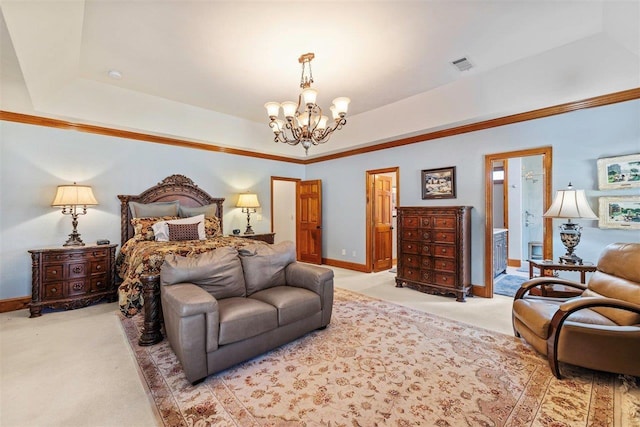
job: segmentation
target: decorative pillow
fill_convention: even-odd
[[[217,204],[210,204],[205,206],[195,207],[179,206],[179,216],[183,218],[190,217],[202,214],[204,214],[206,218],[217,217]]]
[[[160,221],[175,220],[178,218],[174,216],[165,216],[162,217],[134,218],[130,221],[134,229],[134,235],[133,239],[137,241],[141,241],[148,240],[152,241],[155,240],[153,226],[156,223]]]
[[[285,285],[285,267],[296,260],[296,254],[294,242],[289,241],[285,241],[274,245],[264,244],[254,244],[246,246],[239,250],[240,258],[244,272],[247,295],[250,295],[258,291],[272,287]]]
[[[161,268],[161,282],[162,286],[180,283],[192,283],[201,287],[211,294],[214,298],[219,299],[233,297],[246,297],[245,282],[241,263],[236,249],[229,247],[221,247],[212,251],[188,257],[171,254],[167,255]]]
[[[172,218],[170,221],[159,221],[152,226],[156,241],[164,241],[175,240],[170,238],[168,223],[175,224],[198,224],[197,230],[198,234],[197,238],[188,240],[203,240],[207,237],[205,231],[205,220],[204,215],[199,215],[194,217],[179,219]]]
[[[199,240],[198,231],[198,227],[200,223],[194,224],[174,224],[168,221],[169,241],[176,241]]]
[[[220,219],[216,217],[208,217],[210,218],[205,218],[204,225],[206,238],[210,238],[220,236],[222,235],[222,230],[220,226]]]
[[[179,203],[178,201],[171,201],[169,202],[159,202],[146,204],[135,202],[129,202],[129,208],[133,218],[143,218],[154,217],[169,216],[178,217]]]

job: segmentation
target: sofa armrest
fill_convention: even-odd
[[[324,267],[296,262],[288,265],[285,269],[286,285],[308,289],[319,295],[321,300],[322,318],[322,326],[328,325],[331,317],[333,302],[334,286],[333,282],[334,274],[333,270]]]
[[[166,335],[172,347],[183,367],[186,376],[192,383],[208,375],[207,364],[207,353],[217,350],[219,333],[219,313],[217,300],[206,291],[198,286],[190,283],[181,283],[161,286],[161,296]]]

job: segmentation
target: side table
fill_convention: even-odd
[[[111,302],[116,301],[115,268],[115,251],[117,244],[108,245],[93,245],[69,247],[62,247],[28,250],[32,258],[32,300],[30,306],[30,317],[36,317],[41,316],[42,307],[73,309],[87,306],[104,298]]]
[[[589,263],[581,265],[563,264],[554,262],[550,260],[528,260],[529,264],[529,279],[535,278],[534,272],[534,268],[539,269],[539,276],[555,276],[558,271],[574,271],[580,273],[580,282],[586,284],[586,272],[595,272],[598,268],[594,265]],[[531,290],[532,295],[540,295],[550,297],[572,297],[580,295],[582,291],[560,285],[544,285],[539,288],[535,288]]]
[[[261,241],[271,244],[274,244],[275,233],[264,233],[260,234],[250,234],[230,235],[230,236],[247,238],[249,239]]]

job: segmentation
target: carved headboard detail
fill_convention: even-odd
[[[138,195],[117,195],[121,202],[121,246],[135,234],[131,222],[132,216],[128,205],[130,201],[142,203],[148,203],[172,201],[178,200],[181,206],[195,207],[213,204],[217,204],[217,213],[220,220],[220,225],[222,230],[223,212],[223,206],[224,198],[214,198],[194,184],[192,180],[184,175],[174,174],[164,179],[156,185],[144,191]]]

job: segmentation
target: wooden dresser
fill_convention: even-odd
[[[30,317],[39,317],[43,307],[70,309],[84,307],[105,298],[111,302],[116,301],[115,268],[115,255],[116,243],[107,245],[90,245],[79,247],[63,247],[29,250],[32,258],[32,300],[30,306]]]
[[[398,207],[397,212],[397,220],[398,224],[397,237],[398,258],[396,284],[398,288],[407,285],[423,292],[442,294],[454,294],[459,302],[465,302],[465,296],[471,292],[471,239],[470,230],[471,206],[450,206],[446,207]]]

